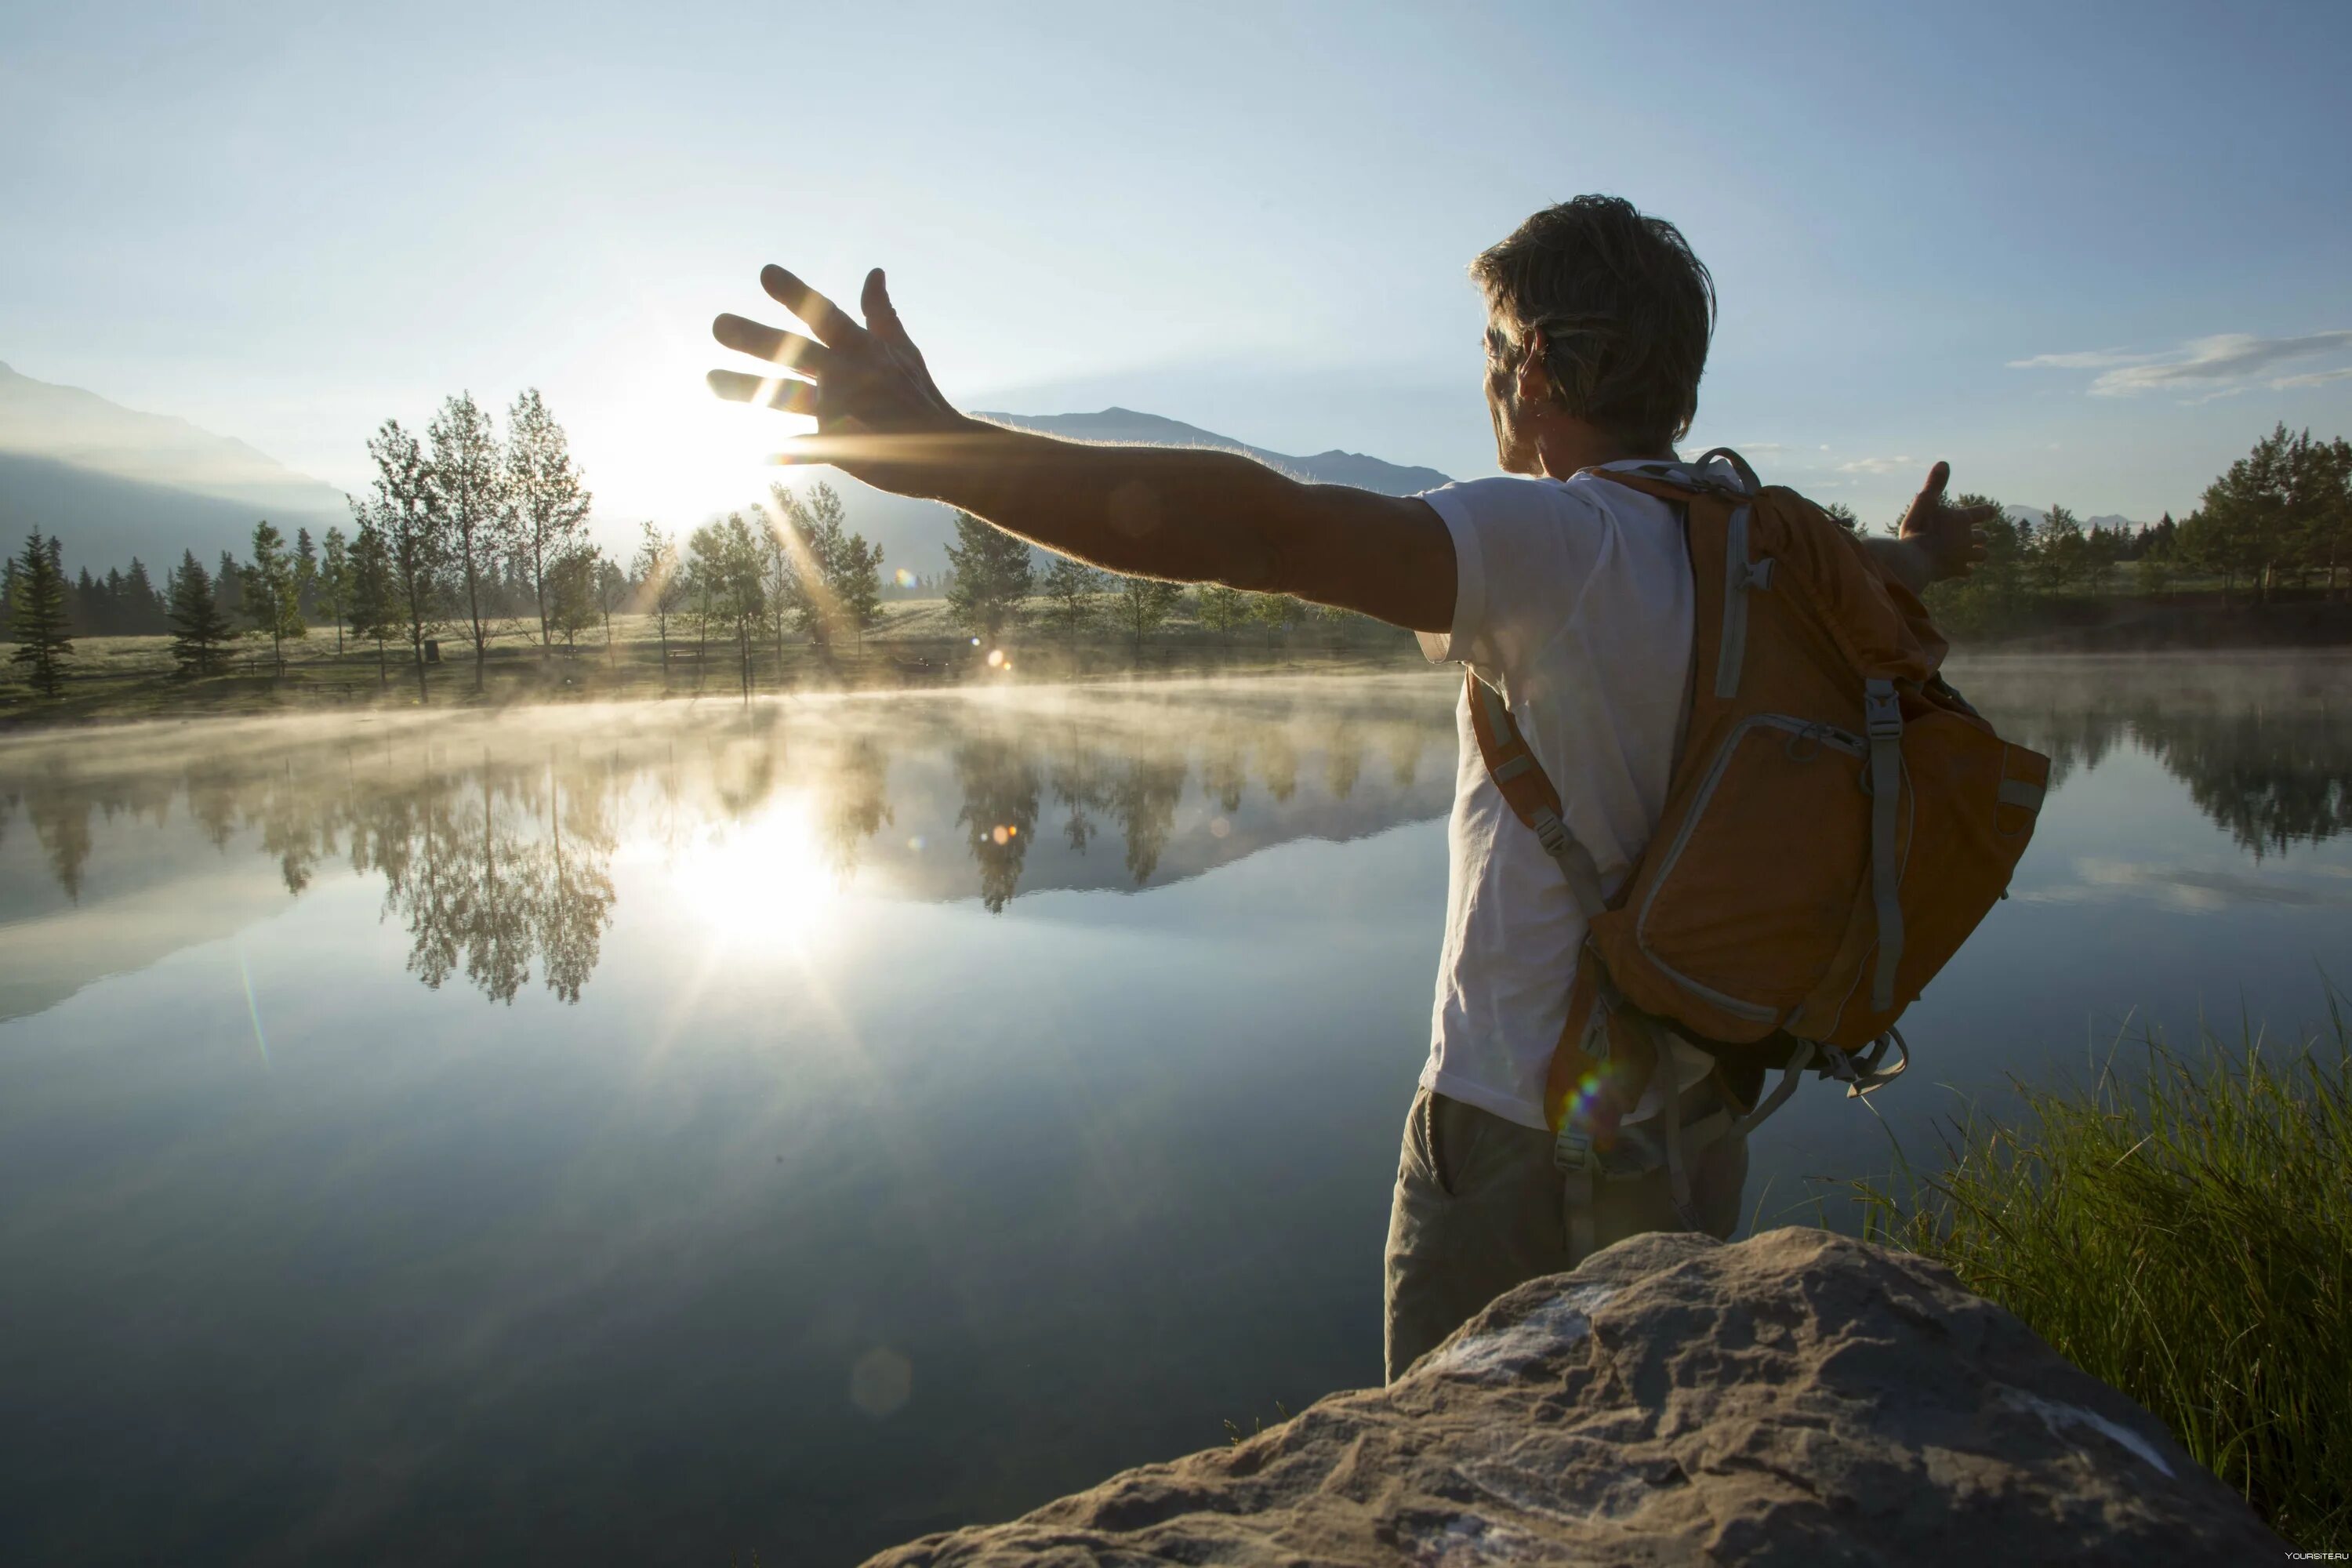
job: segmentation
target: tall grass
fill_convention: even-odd
[[[2331,995],[2329,1030],[2284,1049],[2245,1033],[2232,1044],[2202,1028],[2195,1053],[2178,1053],[2151,1033],[2116,1049],[2091,1088],[2059,1092],[2019,1085],[2023,1110],[2011,1121],[1964,1127],[1944,1173],[1860,1184],[1869,1234],[1947,1262],[1969,1288],[2007,1307],[2074,1363],[2120,1389],[2168,1425],[2189,1453],[2247,1499],[2278,1532],[2305,1550],[2352,1551],[2352,1080],[2345,1015]]]

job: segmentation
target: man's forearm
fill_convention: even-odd
[[[1923,595],[1936,578],[1933,563],[1926,551],[1908,540],[1882,534],[1864,536],[1863,542],[1877,563],[1916,595]]]
[[[1045,548],[1125,574],[1274,591],[1290,587],[1280,580],[1280,519],[1311,505],[1310,488],[1242,455],[1213,450],[1086,445],[969,420],[961,435],[924,438],[932,450],[907,488],[963,510]]]

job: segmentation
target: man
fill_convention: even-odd
[[[763,271],[765,289],[813,330],[813,340],[722,314],[717,340],[808,379],[711,373],[717,394],[816,417],[819,430],[785,461],[829,462],[882,489],[948,501],[1041,546],[1126,574],[1280,594],[1358,611],[1414,631],[1432,660],[1462,662],[1507,696],[1520,730],[1564,800],[1564,820],[1612,889],[1641,854],[1664,807],[1693,638],[1692,578],[1678,520],[1665,502],[1584,474],[1592,468],[1666,459],[1691,423],[1716,310],[1711,279],[1674,226],[1614,198],[1588,195],[1538,213],[1472,265],[1487,302],[1486,393],[1505,473],[1405,499],[1296,481],[1238,454],[1074,445],[966,419],[938,391],[875,270],[865,282],[862,324],[778,267]],[[1506,1288],[1576,1264],[1542,1097],[1586,923],[1559,867],[1504,803],[1474,743],[1465,693],[1450,847],[1449,896],[1429,1059],[1407,1123],[1386,1256],[1386,1369],[1392,1379]],[[1969,569],[1979,513],[1944,507],[1939,462],[1900,531],[1870,545],[1913,590]],[[1595,1246],[1681,1223],[1662,1173],[1599,1186],[1589,1213]],[[1726,1237],[1737,1225],[1748,1157],[1742,1139],[1691,1149],[1693,1205],[1708,1230]],[[1683,1126],[1715,1109],[1707,1058],[1689,1047],[1676,1076]],[[1663,1084],[1629,1119],[1656,1114]]]

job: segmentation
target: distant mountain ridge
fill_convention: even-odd
[[[334,488],[285,467],[240,440],[212,434],[179,417],[130,410],[86,390],[42,382],[0,363],[0,537],[10,544],[36,528],[60,535],[68,569],[121,567],[138,555],[159,575],[190,548],[208,563],[223,549],[246,552],[255,521],[268,517],[290,538],[299,526],[317,530],[349,520],[345,498]]]
[[[1173,419],[1114,406],[1095,413],[1034,416],[975,411],[974,417],[1067,439],[1101,443],[1210,448],[1246,454],[1296,478],[1319,483],[1342,484],[1391,495],[1409,495],[1451,483],[1450,477],[1433,468],[1393,464],[1374,457],[1335,448],[1314,456],[1297,456],[1265,449]]]
[[[223,550],[245,556],[255,521],[267,517],[289,538],[300,527],[352,526],[346,500],[336,489],[283,466],[240,440],[214,434],[175,416],[135,411],[83,389],[42,382],[0,363],[0,548],[11,548],[33,529],[60,536],[68,572],[127,566],[136,555],[158,580],[189,549],[209,565]],[[1244,454],[1301,479],[1403,495],[1444,486],[1450,479],[1440,471],[1339,449],[1306,456],[1278,452],[1171,418],[1115,406],[1092,413],[979,415],[1000,424],[1078,441],[1207,448]],[[940,504],[877,491],[844,475],[829,476],[846,503],[849,526],[885,548],[885,566],[934,575],[947,565],[943,548],[953,540],[953,511]],[[600,516],[598,532],[615,535],[619,525]]]
[[[2104,514],[2079,519],[2086,531],[2095,527],[2106,530],[2121,529],[2127,532],[2135,532],[2154,525],[2128,519],[2118,514]],[[2029,521],[2037,531],[2046,523],[2048,513],[2045,509],[2017,505],[2005,506],[2005,515],[2012,521]]]

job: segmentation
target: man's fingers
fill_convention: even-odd
[[[861,296],[861,307],[868,331],[902,346],[911,347],[911,342],[888,295],[886,277],[882,268],[877,267],[869,272],[865,281]]]
[[[761,270],[761,284],[767,292],[809,327],[824,343],[837,348],[856,341],[865,331],[845,310],[782,268],[770,264]]]
[[[718,315],[712,325],[713,337],[724,346],[787,368],[803,369],[813,374],[823,373],[827,352],[823,345],[804,337],[769,327],[730,313]]]
[[[1939,459],[1932,467],[1916,504],[1931,507],[1938,503],[1949,477],[1949,464]]]
[[[816,387],[811,383],[789,378],[759,377],[728,370],[712,370],[706,380],[713,393],[723,399],[760,405],[788,413],[814,416],[815,412]]]

